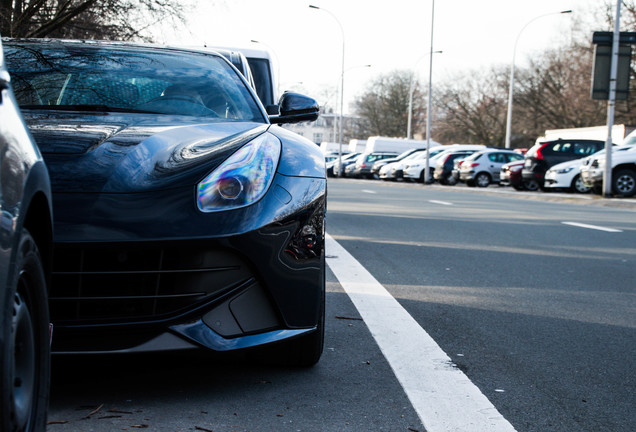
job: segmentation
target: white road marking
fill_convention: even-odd
[[[449,202],[444,201],[434,200],[429,200],[430,203],[444,205],[448,206],[452,206],[454,204]]]
[[[511,432],[516,431],[471,381],[452,362],[446,354],[426,332],[372,275],[329,235],[326,235],[326,247],[329,254],[328,264],[355,305],[392,369],[428,432],[473,432],[477,431],[500,432]]]
[[[363,189],[362,192],[370,194],[376,194],[376,192],[372,190]]]
[[[597,226],[593,225],[584,224],[575,222],[562,222],[562,224],[573,226],[590,229],[598,230],[608,232],[615,232],[613,233],[624,232],[621,230]]]

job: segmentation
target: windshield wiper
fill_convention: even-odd
[[[21,109],[36,110],[48,110],[71,111],[105,112],[120,112],[137,113],[160,114],[154,111],[142,110],[131,108],[117,107],[98,104],[92,105],[24,105],[20,106]]]

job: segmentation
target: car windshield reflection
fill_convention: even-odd
[[[6,57],[12,71],[16,98],[23,109],[44,109],[117,112],[129,112],[182,115],[230,120],[265,122],[264,116],[254,97],[238,74],[219,55],[207,53],[159,51],[148,49],[133,49],[126,47],[105,51],[78,46],[67,47],[49,46],[18,50],[9,45]]]

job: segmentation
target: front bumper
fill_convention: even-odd
[[[58,193],[56,205],[58,220],[50,300],[51,318],[55,326],[54,352],[103,352],[165,350],[199,347],[220,351],[251,347],[298,336],[316,330],[324,302],[324,213],[326,198],[326,179],[289,177],[277,174],[267,196],[252,206],[227,212],[203,214],[197,210],[192,191],[186,189],[130,196],[67,196]],[[82,200],[91,215],[83,215],[84,224],[74,223],[73,216]]]
[[[603,179],[603,169],[599,167],[600,168],[595,168],[581,169],[580,174],[583,182],[586,187],[597,187],[602,185]]]

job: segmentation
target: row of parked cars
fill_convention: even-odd
[[[601,192],[604,163],[604,141],[580,139],[539,140],[533,147],[526,151],[487,147],[483,145],[464,144],[440,145],[427,149],[413,149],[401,154],[383,153],[353,153],[342,156],[342,176],[347,177],[378,179],[391,181],[402,180],[453,185],[461,182],[469,186],[486,187],[493,183],[521,190],[566,190],[580,193]],[[621,145],[612,147],[612,190],[614,194],[627,197],[636,195],[636,134],[627,137]],[[332,176],[338,173],[338,160],[327,163],[328,175]],[[425,178],[427,158],[429,177]]]

